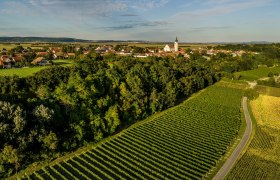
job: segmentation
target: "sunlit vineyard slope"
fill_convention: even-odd
[[[240,110],[241,102],[242,90],[230,88],[214,85],[204,90],[197,95],[184,102],[180,105],[156,115],[142,122],[131,127],[108,140],[94,146],[91,150],[78,154],[65,161],[48,166],[37,171],[30,175],[26,175],[22,178],[41,179],[71,179],[75,178],[80,179],[200,179],[206,176],[209,177],[209,172],[226,152],[235,139],[238,134],[241,123],[241,114]]]

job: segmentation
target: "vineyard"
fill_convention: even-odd
[[[214,174],[210,173],[233,143],[239,132],[241,121],[240,107],[241,103],[242,90],[214,85],[206,89],[177,106],[161,113],[157,114],[146,120],[134,125],[109,139],[96,145],[90,150],[75,155],[68,159],[58,163],[53,163],[30,174],[26,174],[20,178],[27,179],[192,179],[211,178]]]
[[[229,174],[227,179],[266,179],[279,179],[280,175],[280,146],[279,148],[280,140],[280,136],[279,132],[280,128],[279,124],[280,116],[280,98],[278,97],[267,96],[261,95],[259,98],[251,102],[251,106],[253,114],[256,119],[257,125],[256,129],[256,133],[248,149]]]

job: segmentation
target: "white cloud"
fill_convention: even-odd
[[[207,4],[207,8],[197,9],[192,11],[184,12],[180,12],[174,15],[171,19],[175,20],[176,19],[180,20],[183,19],[191,19],[205,17],[220,15],[228,14],[234,12],[242,10],[247,9],[258,7],[259,7],[272,1],[270,0],[247,0],[239,2],[231,0],[214,0],[208,0],[204,3]]]
[[[167,4],[170,0],[133,0],[135,1],[127,0],[129,1],[125,1],[128,7],[135,9],[144,10],[152,9],[156,8],[161,7]]]
[[[126,4],[120,1],[110,0],[84,0],[86,1],[72,0],[67,1],[59,0],[30,0],[30,4],[34,7],[40,9],[45,9],[47,12],[57,14],[55,15],[69,16],[73,18],[77,17],[83,18],[101,16],[107,16],[111,13],[117,11],[122,11],[126,9]]]

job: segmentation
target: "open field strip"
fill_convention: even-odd
[[[257,69],[246,71],[238,72],[234,73],[237,75],[241,75],[240,80],[246,80],[250,81],[257,80],[261,78],[267,77],[270,72],[273,73],[280,73],[280,66],[277,66],[273,67],[260,67]]]
[[[49,66],[44,66],[40,67],[36,67],[24,68],[20,68],[4,69],[0,69],[0,76],[11,76],[16,75],[20,77],[25,77],[33,75],[33,74],[42,70],[48,67]]]
[[[30,76],[38,72],[52,66],[38,66],[34,67],[20,68],[4,69],[0,69],[0,76],[11,76],[16,75],[20,77],[25,77]],[[69,66],[74,62],[70,60],[55,60],[53,61],[55,65],[68,66]]]
[[[242,125],[241,110],[241,98],[243,93],[242,89],[231,88],[219,85],[219,83],[203,90],[177,106],[152,116],[146,120],[135,124],[118,134],[108,138],[94,145],[90,149],[83,151],[79,151],[71,156],[57,160],[42,169],[38,169],[23,176],[17,176],[24,179],[30,178],[35,179],[97,179],[199,179],[203,178],[207,179],[211,179],[214,175],[219,165],[223,164],[223,158],[232,147],[236,145],[236,141],[240,134],[240,129]]]

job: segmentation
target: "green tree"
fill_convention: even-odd
[[[105,132],[109,132],[107,133],[112,134],[115,130],[120,124],[120,121],[118,113],[118,109],[116,105],[115,106],[111,106],[107,112],[106,111],[105,118],[106,125],[105,130]]]
[[[38,120],[42,121],[43,122],[48,122],[52,120],[54,115],[54,111],[51,109],[41,104],[41,105],[35,107],[35,109],[33,111],[34,116],[38,118]]]
[[[18,169],[20,166],[20,160],[19,155],[17,150],[10,145],[5,145],[2,151],[1,155],[1,159],[6,163],[13,164],[15,166],[16,172],[17,174]]]

